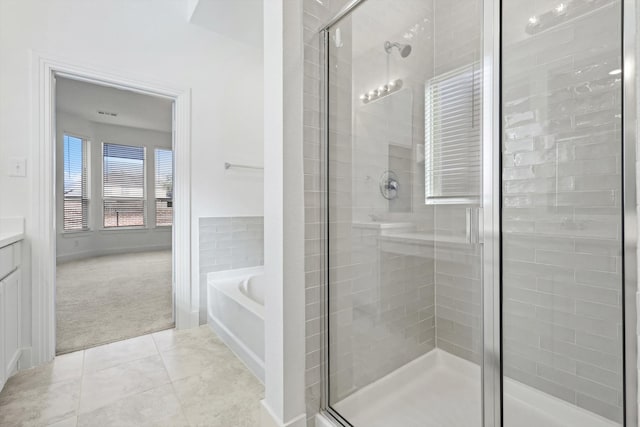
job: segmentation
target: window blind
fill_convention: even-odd
[[[481,178],[481,81],[482,73],[478,64],[474,63],[435,77],[429,81],[425,93],[425,193],[427,204],[448,203],[466,203],[479,201]]]
[[[87,145],[86,141],[80,138],[67,135],[63,136],[63,161],[64,165],[63,194],[63,230],[67,231],[82,230],[88,229],[88,207],[89,203],[88,192],[87,151]]]
[[[145,226],[145,148],[142,147],[103,143],[103,203],[104,227],[118,227]]]
[[[156,210],[156,226],[168,226],[172,225],[173,189],[173,154],[171,150],[155,149],[155,188]]]

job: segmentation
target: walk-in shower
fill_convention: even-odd
[[[496,0],[363,0],[352,2],[324,28],[326,235],[326,294],[325,409],[338,423],[356,427],[610,426],[635,425],[636,373],[625,362],[635,357],[635,337],[629,321],[636,314],[625,284],[635,285],[633,230],[628,213],[635,209],[633,131],[627,114],[635,114],[632,68],[626,67],[625,56],[633,52],[629,37],[623,42],[623,17],[635,13],[631,0],[517,0],[500,2]]]

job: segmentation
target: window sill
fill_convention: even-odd
[[[70,237],[68,238],[75,237],[92,234],[91,233],[95,230],[90,229],[86,229],[82,230],[77,230],[63,231],[59,234],[63,237]]]
[[[128,226],[126,227],[103,227],[98,230],[100,232],[106,232],[108,233],[121,231],[119,232],[146,232],[150,230],[148,227],[144,226]]]
[[[85,236],[89,235],[95,232],[100,232],[112,233],[117,232],[130,233],[134,232],[141,233],[151,231],[164,231],[169,232],[172,230],[172,226],[155,226],[151,227],[141,226],[130,226],[128,227],[110,227],[104,228],[68,231],[64,231],[60,233],[61,236],[69,238]]]

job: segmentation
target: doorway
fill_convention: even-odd
[[[33,62],[34,94],[33,105],[33,120],[37,127],[33,140],[34,167],[33,172],[34,192],[38,203],[34,203],[32,230],[32,256],[31,275],[33,283],[32,297],[33,305],[31,324],[33,339],[31,351],[25,358],[25,366],[36,366],[53,359],[55,355],[55,292],[56,250],[55,199],[56,168],[55,159],[55,77],[62,77],[174,100],[172,132],[174,157],[173,210],[173,223],[171,235],[173,254],[172,265],[174,289],[174,310],[175,324],[178,329],[196,327],[198,323],[198,293],[191,290],[191,202],[190,185],[191,129],[190,89],[165,83],[150,82],[148,78],[125,75],[117,71],[101,71],[40,54],[34,53]]]
[[[135,337],[173,327],[172,251],[173,199],[173,159],[172,122],[173,100],[56,76],[56,220],[56,355]]]

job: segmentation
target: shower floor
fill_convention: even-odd
[[[385,427],[392,426],[415,427],[481,427],[480,369],[477,365],[452,355],[440,349],[435,349],[337,403],[332,406],[355,427]],[[504,382],[505,391],[504,424],[522,427],[564,427],[572,425],[583,427],[612,427],[618,424],[542,392],[507,378]]]

